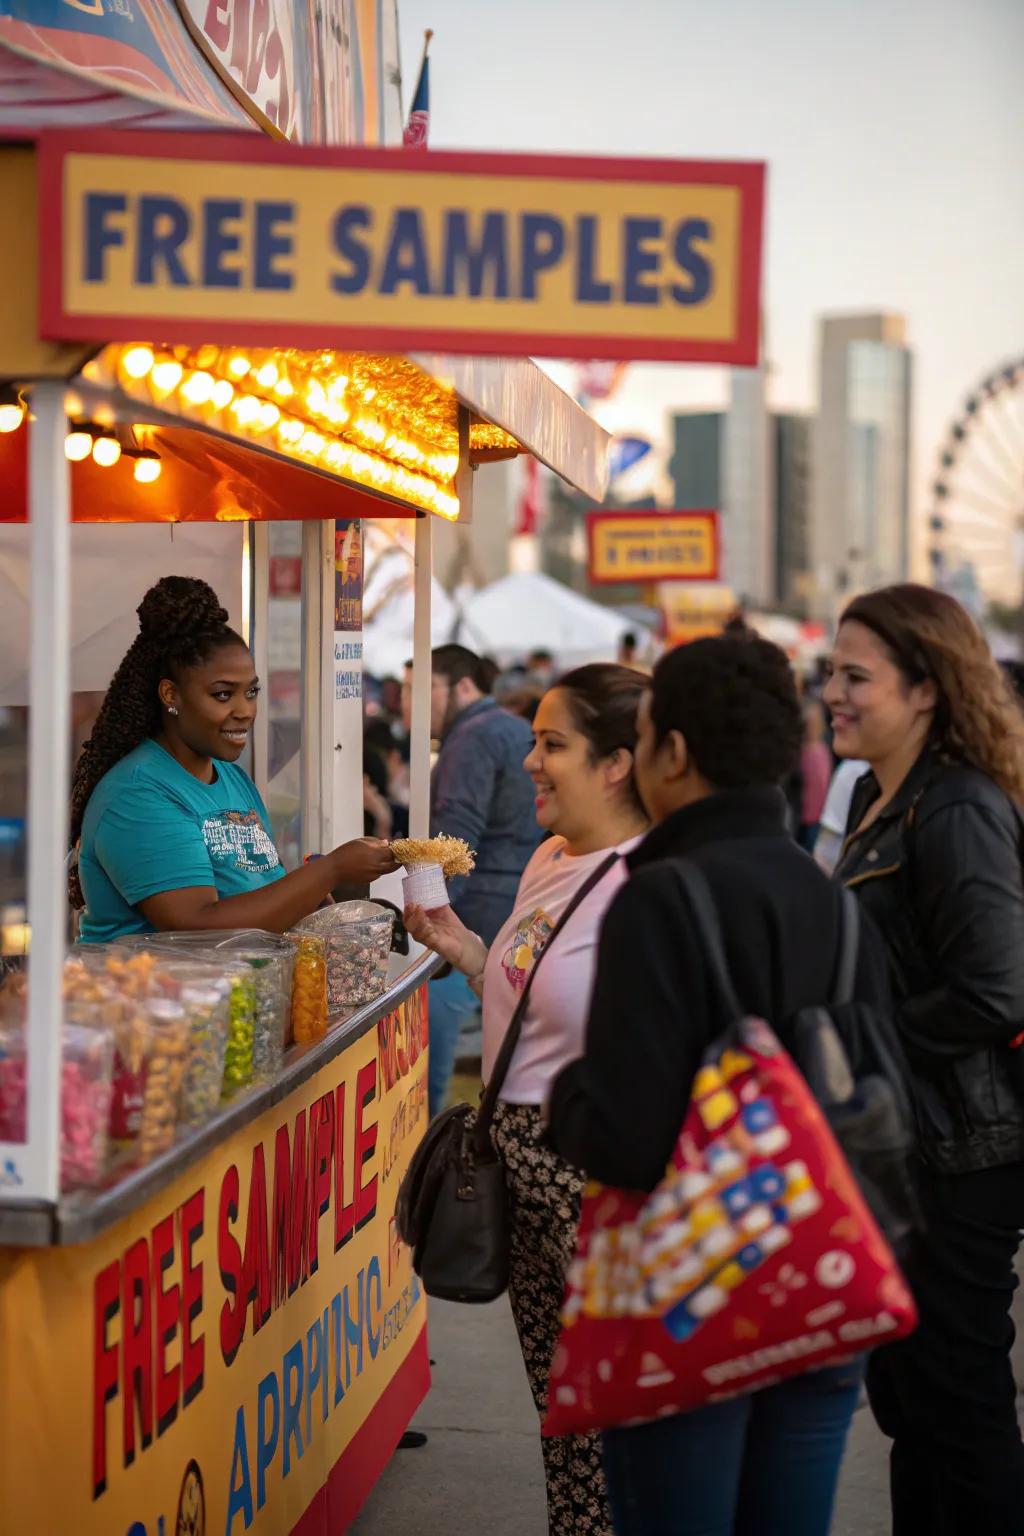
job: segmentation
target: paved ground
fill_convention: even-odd
[[[455,1536],[478,1532],[486,1536],[544,1536],[547,1527],[537,1424],[506,1300],[481,1308],[430,1302],[430,1346],[435,1361],[434,1386],[416,1422],[430,1436],[426,1448],[398,1452],[353,1528],[354,1536]],[[842,1478],[832,1536],[889,1536],[885,1445],[866,1407],[857,1413]],[[1018,1367],[1024,1367],[1024,1351],[1018,1350]]]

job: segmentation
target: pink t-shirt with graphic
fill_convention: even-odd
[[[606,910],[629,874],[621,859],[576,909],[537,974],[516,1052],[499,1097],[515,1104],[542,1104],[560,1068],[582,1054],[600,928]],[[483,995],[483,1078],[487,1081],[529,972],[575,892],[607,858],[611,849],[574,857],[566,853],[564,839],[555,836],[540,845],[523,874],[512,915],[491,946],[485,971]],[[621,845],[618,851],[625,855],[641,840],[637,837]]]

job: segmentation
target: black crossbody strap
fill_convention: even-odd
[[[732,1024],[741,1019],[745,1012],[736,993],[729,970],[718,912],[706,877],[701,869],[689,860],[671,860],[670,863],[683,889],[695,926],[700,945],[708,964],[717,1000],[725,1023]]]
[[[532,987],[539,966],[570,919],[584,901],[619,861],[619,852],[613,852],[591,874],[573,895],[529,972],[481,1100],[474,1130],[474,1137],[479,1146],[487,1142],[498,1098],[520,1037]]]

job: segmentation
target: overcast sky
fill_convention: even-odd
[[[1024,350],[1024,0],[566,0],[400,0],[406,107],[415,83],[424,27],[433,27],[431,146],[766,160],[769,166],[765,300],[774,405],[807,408],[815,403],[815,319],[824,312],[880,307],[905,312],[917,361],[916,482],[919,503],[944,426],[965,393],[988,368]],[[667,407],[721,402],[725,379],[719,370],[636,365],[607,424],[659,433]]]

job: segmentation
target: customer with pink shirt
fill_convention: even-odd
[[[404,915],[410,933],[468,976],[483,997],[483,1075],[487,1080],[531,968],[576,892],[605,865],[612,851],[629,852],[649,825],[633,784],[637,708],[648,683],[641,675],[624,666],[597,664],[570,672],[543,696],[534,722],[535,744],[524,765],[536,784],[537,823],[551,835],[538,849],[524,872],[512,914],[489,949],[446,908],[430,914],[411,906]],[[495,1119],[494,1141],[505,1166],[512,1211],[510,1298],[538,1414],[546,1413],[549,1370],[557,1336],[565,1273],[574,1251],[583,1177],[542,1143],[541,1108],[560,1069],[581,1054],[602,917],[627,876],[622,861],[612,864],[569,918],[537,973],[520,1038],[504,1081]],[[542,1441],[551,1536],[605,1536],[612,1528],[606,1501],[599,1435]]]

